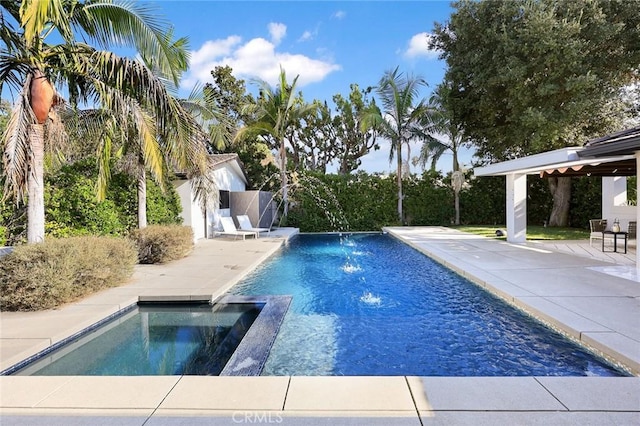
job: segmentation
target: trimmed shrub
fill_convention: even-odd
[[[60,239],[47,239],[44,243],[18,246],[10,253],[0,258],[0,311],[28,311],[50,309],[75,300],[102,289],[120,285],[131,276],[136,260],[136,250],[132,242],[124,238],[102,237],[89,236]]]
[[[163,263],[182,258],[189,254],[193,247],[193,232],[191,227],[174,225],[151,225],[147,227],[133,231],[131,236],[136,243],[138,248],[138,263],[147,264]]]

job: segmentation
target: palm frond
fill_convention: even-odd
[[[0,50],[0,91],[3,91],[6,83],[12,90],[20,91],[25,77],[30,73],[30,67],[25,63],[23,61],[17,60],[15,56],[7,54],[4,51]]]
[[[30,127],[36,120],[33,112],[29,104],[28,93],[32,77],[28,77],[13,109],[3,137],[3,154],[4,173],[6,177],[5,184],[4,197],[11,193],[19,202],[26,194],[27,183],[29,176],[31,153],[29,134]]]
[[[141,147],[140,148],[145,165],[151,172],[158,184],[162,187],[164,182],[164,177],[163,173],[164,161],[162,152],[156,136],[155,119],[142,109],[138,108],[133,111],[134,120],[136,131],[136,135],[139,139]]]
[[[134,99],[144,109],[152,113],[156,120],[156,126],[165,143],[164,148],[167,155],[179,165],[185,165],[191,163],[197,164],[202,170],[206,169],[206,135],[193,117],[184,109],[179,100],[170,95],[162,81],[150,69],[140,62],[126,58],[121,58],[111,52],[95,51],[89,58],[81,58],[77,65],[78,73],[87,76],[95,101],[115,107],[126,108],[126,98]],[[114,98],[115,91],[123,93]]]
[[[216,107],[216,103],[207,98],[204,93],[203,86],[197,84],[192,90],[188,98],[179,101],[182,106],[195,120],[198,125],[207,133],[212,145],[219,149],[223,149],[231,143],[232,136],[229,132],[231,125],[229,118]]]
[[[15,28],[11,20],[14,20],[16,24],[19,19],[19,3],[14,1],[2,1],[1,5],[3,9],[0,9],[0,39],[4,44],[5,48],[2,49],[11,52],[16,52],[25,50],[27,49],[23,49],[25,39],[20,34]]]
[[[49,113],[49,118],[45,125],[45,155],[49,154],[51,160],[50,162],[52,166],[57,166],[61,164],[65,161],[65,148],[67,147],[69,139],[62,116],[68,115],[64,104],[57,104]]]
[[[90,36],[103,48],[108,48],[114,46],[134,46],[143,58],[154,58],[154,65],[158,67],[164,75],[170,76],[177,85],[181,74],[188,66],[188,51],[186,39],[172,40],[172,32],[166,32],[165,28],[169,27],[168,22],[160,18],[156,10],[148,4],[137,2],[114,2],[105,0],[88,3],[77,8],[71,21],[81,30]]]
[[[203,174],[192,174],[188,176],[190,183],[193,196],[193,201],[198,204],[204,214],[207,210],[214,210],[218,209],[220,201],[219,196],[219,188],[215,180],[210,174],[207,173]]]
[[[434,170],[437,162],[440,158],[449,148],[447,144],[440,140],[430,135],[425,135],[427,136],[424,140],[422,145],[420,151],[418,158],[419,164],[423,167],[425,167],[428,161],[431,160],[431,169]]]
[[[65,2],[61,0],[49,0],[45,1],[35,0],[24,0],[21,5],[20,10],[20,21],[24,30],[24,37],[28,48],[40,42],[44,32],[48,25],[53,25],[67,42],[73,39],[73,33],[64,8]]]

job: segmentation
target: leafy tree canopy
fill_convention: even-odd
[[[474,1],[464,0],[454,3],[455,10],[448,23],[436,25],[431,47],[439,49],[448,66],[445,79],[451,85],[450,104],[454,112],[453,120],[461,125],[467,136],[477,144],[480,155],[501,159],[553,149],[581,142],[587,137],[616,129],[625,109],[621,99],[622,88],[640,80],[640,2],[621,0],[514,0],[508,1],[496,0]]]

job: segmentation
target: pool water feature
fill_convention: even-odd
[[[262,375],[404,375],[427,376],[623,376],[628,374],[589,351],[407,245],[387,235],[379,234],[328,235],[304,234],[294,238],[270,260],[232,289],[230,293],[241,295],[292,295],[292,302],[263,371]]]
[[[135,305],[114,316],[45,351],[2,374],[33,375],[99,375],[122,376],[159,375],[259,375],[265,360],[290,301],[288,297],[274,297],[264,298],[227,296],[217,303],[159,303]]]

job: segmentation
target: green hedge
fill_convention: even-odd
[[[137,260],[137,251],[134,244],[125,238],[87,236],[60,239],[50,238],[43,243],[17,246],[11,253],[0,258],[0,311],[28,311],[54,308],[102,289],[119,285],[126,281],[131,275]]]
[[[286,225],[297,227],[303,232],[348,231],[374,231],[386,226],[399,225],[397,214],[397,186],[395,176],[370,175],[360,172],[353,175],[299,175],[296,184],[290,189],[290,207]],[[450,179],[438,172],[428,171],[419,177],[415,176],[403,180],[405,224],[418,226],[431,225],[452,225],[455,217],[454,194],[450,186]],[[473,178],[469,175],[460,195],[460,214],[461,224],[476,224],[497,225],[504,224],[506,212],[506,185],[504,177],[487,177]],[[570,226],[581,228],[588,226],[588,218],[598,217],[601,210],[601,178],[573,178],[570,221]],[[552,206],[552,201],[547,180],[528,175],[527,221],[529,225],[543,225],[548,219]]]

